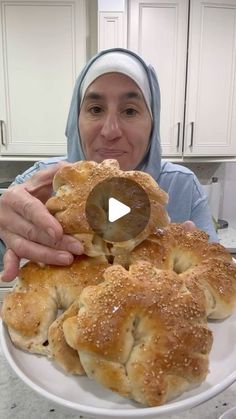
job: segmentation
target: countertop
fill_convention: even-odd
[[[60,419],[91,419],[81,415],[77,412],[62,407],[44,398],[36,393],[16,376],[14,372],[8,364],[3,355],[0,346],[0,419]],[[199,406],[178,414],[169,416],[158,416],[157,419],[167,418],[172,419],[218,419],[222,413],[236,405],[236,382],[233,385],[217,396]]]

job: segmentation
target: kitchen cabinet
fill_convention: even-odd
[[[161,91],[161,130],[162,148],[164,154],[182,156],[182,151],[184,108],[186,67],[187,45],[188,19],[188,0],[183,0],[171,1],[167,0],[155,1],[150,2],[133,0],[129,4],[129,26],[128,47],[140,53],[147,61],[152,63],[157,73]]]
[[[18,0],[0,0],[1,5],[0,10],[0,112],[1,125],[0,130],[1,139],[0,152],[2,156],[49,156],[66,154],[66,141],[64,133],[71,96],[76,76],[86,61],[86,0],[66,0],[62,2],[57,0],[32,0],[28,1]]]
[[[128,47],[138,52],[154,65],[159,79],[162,100],[161,107],[161,133],[163,156],[184,156],[189,157],[208,156],[236,156],[236,56],[236,0],[174,0],[159,0],[150,2],[146,0],[133,0],[128,2]]]

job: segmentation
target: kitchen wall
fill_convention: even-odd
[[[207,185],[211,183],[212,177],[217,177],[219,184],[219,218],[228,221],[230,227],[236,228],[236,200],[234,196],[236,192],[236,162],[222,163],[208,163],[183,163],[183,165],[187,167],[193,171],[197,176],[200,181],[202,185]]]
[[[229,221],[232,227],[236,228],[236,171],[236,163],[228,163],[224,165],[224,172],[222,175],[223,182],[222,183],[222,198],[220,208],[220,213],[221,217]]]

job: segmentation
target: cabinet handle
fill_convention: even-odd
[[[177,148],[179,148],[180,142],[180,122],[177,123],[178,128],[177,135]]]
[[[7,146],[6,145],[4,138],[4,132],[3,127],[4,121],[2,120],[0,120],[0,125],[1,139],[1,143],[3,146]]]
[[[193,145],[193,141],[194,129],[194,122],[189,123],[191,124],[191,134],[190,147],[194,146]]]

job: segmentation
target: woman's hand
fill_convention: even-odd
[[[20,259],[25,258],[30,260],[48,264],[63,265],[71,264],[73,260],[73,254],[83,254],[83,249],[81,243],[71,236],[63,234],[62,228],[58,221],[49,213],[44,204],[52,193],[52,181],[56,172],[61,165],[67,163],[59,163],[51,168],[43,170],[37,173],[30,179],[24,183],[10,187],[2,196],[0,200],[0,237],[6,245],[7,249],[4,258],[4,270],[1,275],[2,281],[9,281],[15,278],[19,270]]]
[[[196,230],[197,228],[194,222],[193,222],[189,220],[184,222],[183,221],[183,226],[185,229],[185,230],[190,232]]]

